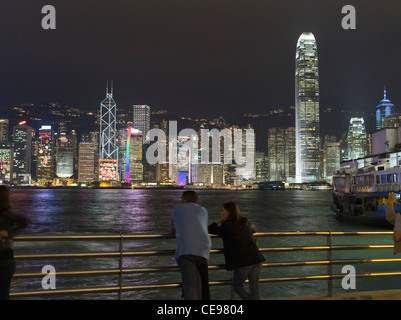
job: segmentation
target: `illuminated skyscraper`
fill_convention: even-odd
[[[295,175],[295,127],[283,128],[272,127],[268,131],[268,173],[270,181],[280,181],[293,182]]]
[[[141,131],[144,139],[146,138],[146,135],[150,128],[150,107],[147,105],[134,105],[133,108],[133,122],[132,126],[133,128]]]
[[[100,107],[100,130],[99,153],[99,159],[109,159],[118,160],[118,148],[116,144],[116,103],[113,99],[113,84],[111,87],[111,91],[110,93],[107,84],[106,93],[106,98],[101,102]]]
[[[79,145],[78,168],[78,182],[91,182],[95,180],[95,144],[88,142],[81,142]]]
[[[139,130],[128,127],[127,147],[126,156],[127,157],[126,164],[127,165],[126,180],[127,183],[134,182],[139,182],[143,180],[143,138],[142,134]]]
[[[26,125],[26,121],[22,121],[18,125],[13,127],[13,149],[12,170],[12,174],[11,181],[15,184],[17,184],[19,179],[19,175],[31,174],[31,167],[32,141],[33,129]]]
[[[11,164],[12,156],[12,151],[11,144],[9,143],[0,143],[0,184],[4,182],[6,182],[10,181]]]
[[[341,157],[341,153],[340,142],[337,142],[335,136],[330,136],[326,135],[324,139],[323,152],[323,177],[328,181],[332,180],[332,175],[337,172],[340,168]]]
[[[74,151],[72,147],[68,147],[62,146],[64,147],[58,147],[56,153],[56,173],[57,177],[62,178],[71,178],[74,173]]]
[[[198,164],[196,163],[198,154],[198,142],[195,136],[178,136],[176,139],[171,141],[171,150],[174,150],[169,155],[169,175],[172,181],[173,182],[180,186],[197,182],[197,178]]]
[[[245,160],[244,164],[237,164],[236,171],[237,178],[238,180],[238,184],[242,184],[246,181],[255,179],[256,172],[255,167],[255,156],[254,158],[255,150],[255,135],[248,136],[246,130],[242,130],[242,155],[248,154],[246,152],[251,152],[253,156],[247,161],[253,161],[253,164],[247,163]],[[251,129],[250,127],[246,129]]]
[[[268,155],[269,173],[269,177],[270,181],[285,181],[285,134],[284,128],[270,128],[268,131]]]
[[[9,128],[9,120],[7,119],[0,119],[0,142],[8,142],[9,136],[9,132],[8,134]]]
[[[348,160],[352,160],[360,158],[364,158],[367,154],[367,139],[366,130],[363,118],[351,118],[349,126],[347,139],[348,143]]]
[[[389,99],[387,99],[386,93],[386,89],[384,89],[384,95],[383,100],[381,100],[379,104],[376,108],[376,130],[379,130],[390,125],[386,126],[385,122],[386,118],[390,117],[392,113],[392,107],[395,107],[394,106]]]
[[[44,183],[46,182],[50,182],[53,180],[54,172],[54,161],[55,153],[54,132],[50,126],[42,126],[39,130],[38,154],[37,157],[37,180]]]
[[[295,119],[296,141],[296,180],[298,183],[303,182],[309,182],[319,179],[320,133],[319,106],[319,86],[318,63],[317,46],[315,38],[313,34],[309,32],[304,32],[298,39],[296,50],[295,89]]]

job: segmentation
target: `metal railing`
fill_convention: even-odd
[[[63,253],[51,253],[15,254],[15,260],[35,260],[93,258],[113,258],[118,259],[118,268],[108,269],[82,270],[71,270],[57,271],[57,277],[67,276],[118,275],[118,283],[113,286],[82,288],[56,289],[52,290],[16,291],[11,290],[10,297],[15,299],[24,297],[58,295],[69,295],[93,293],[118,293],[118,299],[122,299],[122,293],[132,291],[177,288],[181,287],[181,282],[167,283],[147,283],[136,285],[123,285],[124,275],[133,274],[168,272],[179,272],[179,268],[175,266],[170,266],[123,268],[124,257],[146,257],[164,255],[174,255],[176,249],[154,250],[124,250],[125,241],[132,241],[148,239],[174,239],[172,235],[152,234],[131,234],[129,235],[68,235],[46,236],[19,236],[14,238],[14,242],[53,241],[102,241],[107,240],[118,241],[118,251],[112,251]],[[324,232],[274,232],[256,233],[255,236],[259,238],[266,237],[299,237],[318,236],[326,238],[325,245],[311,245],[276,247],[259,247],[263,253],[286,252],[301,252],[326,251],[326,259],[316,260],[299,260],[279,262],[270,262],[266,257],[266,262],[262,264],[262,268],[301,266],[327,266],[327,273],[314,275],[314,274],[260,278],[260,283],[296,281],[327,280],[327,295],[331,296],[333,292],[333,280],[343,278],[345,274],[333,274],[333,265],[363,264],[370,264],[400,262],[401,258],[374,258],[352,259],[333,259],[333,252],[339,250],[363,250],[392,249],[394,244],[367,244],[333,245],[333,236],[392,236],[393,231],[341,232],[322,231]],[[366,272],[356,274],[356,277],[373,277],[400,276],[401,272]],[[33,278],[43,278],[45,274],[34,272],[18,272],[14,274],[14,279]],[[210,286],[232,285],[231,279],[210,281]],[[209,271],[226,269],[224,264],[209,265]],[[211,248],[211,254],[223,253],[222,249]],[[172,247],[176,243],[172,241]]]

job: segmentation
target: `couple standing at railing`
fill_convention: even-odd
[[[233,287],[236,293],[243,299],[250,299],[259,300],[259,280],[262,262],[264,258],[257,246],[256,240],[253,235],[254,229],[249,220],[242,216],[237,205],[233,201],[223,204],[221,218],[208,226],[208,213],[206,209],[196,203],[198,199],[196,192],[192,191],[185,191],[182,195],[181,202],[172,209],[170,221],[171,231],[176,237],[176,260],[181,272],[183,285],[184,299],[189,300],[210,300],[208,272],[208,262],[210,254],[211,244],[210,234],[216,234],[222,237],[224,246],[224,253],[227,270],[233,270]],[[250,293],[243,288],[247,278],[249,281]]]

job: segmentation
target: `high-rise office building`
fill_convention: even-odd
[[[127,144],[126,157],[127,157],[126,164],[127,165],[126,180],[127,183],[134,182],[141,182],[143,179],[143,137],[141,131],[138,130],[131,127],[128,128]]]
[[[54,161],[55,153],[54,132],[50,126],[42,126],[39,130],[39,135],[37,159],[37,180],[40,182],[50,182],[53,180],[54,172]]]
[[[296,179],[297,183],[313,181],[319,179],[320,157],[320,131],[319,108],[319,85],[318,62],[317,46],[315,38],[313,34],[309,32],[304,32],[298,39],[296,50],[295,87],[295,113],[296,147]]]
[[[340,142],[337,142],[335,136],[329,137],[331,136],[326,136],[324,141],[323,152],[323,175],[325,179],[330,181],[332,179],[332,175],[340,169],[341,153]]]
[[[242,159],[245,160],[242,165],[237,163],[236,170],[237,180],[238,184],[242,184],[250,180],[254,180],[256,175],[255,154],[255,136],[254,132],[250,135],[247,134],[247,130],[242,128],[242,150],[236,150],[239,151],[241,155],[241,159],[245,155],[249,156],[249,159],[245,159],[245,157]],[[247,163],[251,161],[254,163]],[[250,127],[246,129],[252,129]]]
[[[119,179],[122,181],[126,181],[127,165],[127,158],[126,154],[127,150],[127,143],[128,139],[127,130],[129,130],[129,128],[122,128],[117,130],[117,139],[118,155],[118,167]]]
[[[178,136],[177,139],[170,141],[170,145],[171,151],[169,155],[169,175],[173,183],[175,183],[180,186],[197,182],[198,166],[197,160],[198,154],[198,148],[196,138],[195,136]]]
[[[143,136],[144,141],[147,133],[150,129],[150,107],[147,105],[133,105],[133,122],[132,126],[133,128],[141,131]]]
[[[88,183],[95,180],[95,145],[90,142],[79,142],[78,165],[78,182],[84,182]]]
[[[269,180],[274,181],[285,180],[285,133],[284,128],[270,128],[268,131],[268,150]]]
[[[392,112],[392,108],[395,106],[391,102],[387,97],[386,89],[384,89],[384,97],[376,107],[376,130],[379,130],[386,127],[395,127],[392,122],[394,122],[394,120],[392,116],[391,118]],[[399,119],[394,119],[397,120]]]
[[[77,134],[75,130],[71,130],[71,131],[67,136],[67,145],[72,149],[73,157],[73,173],[75,177],[77,176],[78,172],[78,139]]]
[[[20,174],[21,175],[30,175],[31,173],[32,140],[33,130],[31,127],[27,126],[25,120],[18,125],[13,127],[13,154],[11,174],[11,180],[13,184],[18,184]]]
[[[99,159],[109,159],[118,160],[118,148],[116,144],[116,103],[113,98],[113,85],[111,86],[111,90],[110,92],[107,84],[106,93],[106,98],[101,102],[100,107],[100,124]]]
[[[200,184],[215,186],[223,186],[224,182],[224,164],[216,164],[211,163],[207,164],[199,164],[197,167],[197,183]]]
[[[9,120],[7,119],[0,119],[0,142],[4,142],[2,143],[8,142],[9,136]]]
[[[11,170],[12,152],[11,143],[10,143],[2,142],[4,143],[0,143],[0,184],[4,182],[9,182],[11,177]]]
[[[261,182],[269,181],[268,180],[268,157],[262,152],[255,152],[255,166],[256,164],[255,173],[255,177],[256,181]]]
[[[268,130],[268,175],[270,181],[282,181],[293,182],[295,178],[295,127],[283,128],[279,128],[275,127]]]
[[[56,159],[56,173],[57,177],[67,179],[73,176],[74,172],[74,149],[71,147],[62,146],[57,148]]]
[[[365,157],[367,154],[367,138],[365,124],[363,118],[359,118],[355,117],[356,118],[351,118],[349,126],[347,139],[348,149],[348,160],[352,160]]]

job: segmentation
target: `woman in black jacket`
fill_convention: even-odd
[[[259,300],[259,280],[261,268],[261,264],[265,259],[258,248],[253,236],[254,229],[248,219],[242,216],[235,202],[229,202],[224,204],[221,218],[209,226],[209,233],[213,234],[217,234],[221,236],[223,240],[226,265],[226,270],[234,270],[233,275],[233,286],[236,293],[244,300]],[[250,293],[245,290],[243,286],[247,278],[249,279]]]
[[[11,244],[12,238],[16,231],[25,227],[28,222],[26,218],[20,215],[13,213],[11,204],[9,191],[7,187],[3,185],[0,185],[0,300],[8,300],[9,298],[10,285],[12,277],[15,271],[16,265],[14,257],[14,253]]]

